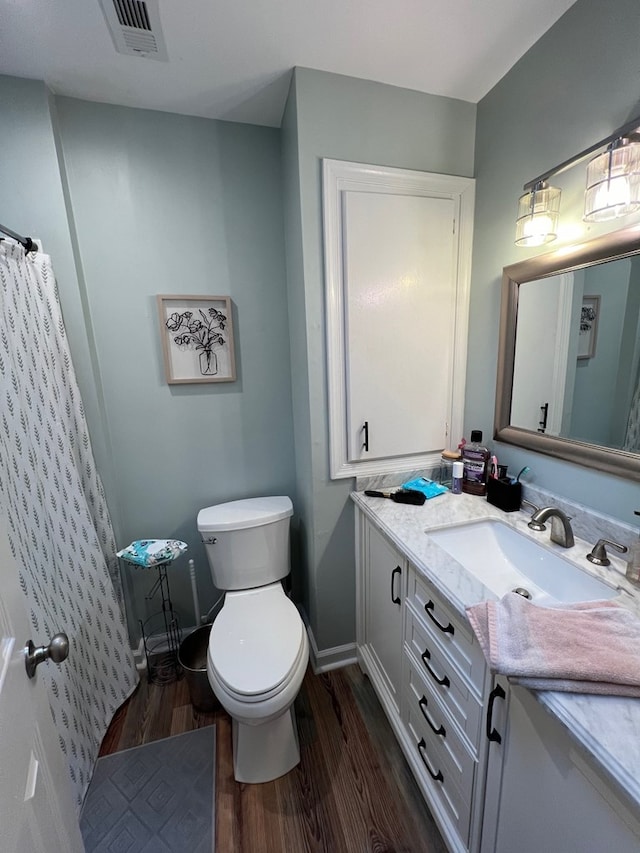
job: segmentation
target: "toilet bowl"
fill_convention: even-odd
[[[287,773],[299,763],[300,758],[293,704],[302,684],[308,661],[308,643],[306,631],[296,608],[286,596],[279,582],[256,590],[227,593],[225,604],[213,625],[208,648],[207,667],[210,684],[221,705],[233,719],[234,776],[239,782],[257,783],[270,781]]]
[[[218,588],[227,590],[223,606],[212,626],[207,653],[207,674],[214,693],[233,721],[234,776],[239,782],[257,783],[270,781],[290,771],[301,760],[293,704],[303,680],[309,657],[307,633],[297,608],[284,592],[281,581],[289,572],[288,526],[293,507],[288,497],[250,499],[209,507],[198,514],[198,527],[206,547],[214,582]]]

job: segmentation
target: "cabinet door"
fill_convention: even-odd
[[[324,159],[323,173],[330,465],[331,478],[373,475],[398,469],[394,459],[401,457],[402,470],[429,468],[450,437],[462,432],[474,189],[473,179]]]
[[[575,751],[569,736],[560,723],[550,716],[529,691],[512,686],[508,716],[508,729],[503,751],[504,756],[494,853],[538,853],[542,851],[595,851],[610,850],[616,853],[636,853],[640,848],[640,821],[627,805],[622,803],[607,781]]]
[[[402,605],[406,580],[406,565],[403,558],[375,528],[367,524],[366,531],[365,596],[365,643],[376,667],[383,686],[398,713],[401,678],[402,640]]]
[[[346,192],[344,197],[347,389],[349,460],[378,459],[437,450],[444,446],[451,401],[452,333],[455,326],[456,290],[454,272],[454,202],[450,199],[353,192]]]
[[[508,707],[510,699],[510,688],[506,678],[496,676],[487,700],[485,711],[484,735],[489,741],[486,762],[487,767],[480,849],[482,853],[496,853],[496,840],[498,824],[503,767],[508,733]]]

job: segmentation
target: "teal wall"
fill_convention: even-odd
[[[73,354],[75,371],[81,390],[95,458],[108,496],[113,496],[115,487],[111,450],[104,416],[105,412],[93,332],[84,294],[82,269],[79,263],[73,220],[68,203],[63,168],[59,158],[55,104],[46,86],[40,81],[19,79],[0,75],[0,150],[2,158],[2,179],[0,183],[0,222],[20,234],[35,237],[44,251],[52,257],[68,338]],[[116,528],[118,519],[117,504],[111,499],[109,505]]]
[[[295,439],[297,457],[304,461],[297,471],[298,492],[303,494],[304,557],[308,584],[307,608],[316,643],[321,650],[355,641],[354,530],[353,510],[348,496],[354,485],[352,480],[329,480],[327,396],[326,386],[321,177],[322,158],[330,158],[464,176],[472,176],[476,107],[468,103],[304,68],[296,68],[283,123],[284,173],[293,173],[285,200],[287,220],[299,227],[301,244],[287,240],[287,255],[296,278],[289,281],[289,306],[292,335]]]
[[[138,537],[174,537],[186,541],[195,560],[203,603],[212,604],[213,591],[208,564],[195,527],[198,509],[214,503],[256,495],[290,494],[295,486],[280,161],[280,135],[278,130],[58,98],[56,102],[62,150],[86,287],[86,300],[95,336],[98,367],[104,392],[106,424],[111,441],[114,488],[109,498],[119,509],[119,537],[123,545]],[[233,383],[169,386],[164,378],[155,295],[177,293],[231,296],[238,379]],[[173,569],[172,594],[184,624],[194,624],[186,559]],[[137,572],[133,592],[140,613],[149,578]]]
[[[83,402],[91,424],[92,445],[99,467],[107,472],[104,479],[108,480],[109,458],[101,416],[101,390],[92,370],[95,364],[91,329],[88,323],[81,293],[81,273],[76,262],[76,248],[72,225],[67,214],[64,182],[61,174],[56,143],[55,111],[49,91],[42,82],[14,78],[0,75],[0,150],[2,158],[2,177],[0,193],[0,223],[26,236],[37,237],[44,248],[53,258],[69,339],[76,358],[76,372],[83,389]]]
[[[67,328],[98,465],[104,482],[118,540],[123,546],[138,537],[175,537],[185,540],[196,563],[203,609],[212,605],[215,593],[195,525],[199,508],[216,502],[262,494],[295,494],[289,341],[280,160],[280,131],[51,97],[43,83],[0,77],[0,140],[4,172],[0,221],[17,231],[37,236],[53,259]],[[221,294],[232,298],[238,381],[224,384],[169,386],[164,380],[155,295],[162,293]],[[124,573],[133,638],[137,632],[136,618],[156,609],[159,602],[143,603],[152,578],[143,572]],[[173,569],[172,593],[184,626],[194,623],[186,558]]]
[[[546,250],[522,250],[514,245],[516,206],[523,184],[605,136],[640,113],[640,76],[638,68],[638,39],[640,35],[640,5],[634,0],[619,0],[611,5],[595,0],[578,0],[511,70],[478,105],[476,147],[476,205],[465,416],[465,429],[478,428],[492,435],[501,273],[502,267]],[[516,470],[526,463],[532,467],[532,482],[628,522],[634,522],[633,510],[639,507],[638,485],[622,478],[600,474],[578,466],[496,443],[499,459]],[[551,181],[563,190],[560,237],[547,250],[640,221],[632,217],[610,224],[587,227],[582,218],[585,165],[581,164]]]
[[[613,264],[601,265],[584,271],[584,295],[599,295],[600,300],[596,333],[595,353],[591,359],[577,359],[573,397],[573,405],[570,436],[586,442],[615,446],[615,437],[611,430],[616,417],[615,404],[618,370],[630,279],[631,261],[626,259]]]
[[[310,517],[310,508],[312,504],[312,470],[308,442],[301,440],[310,433],[310,409],[308,401],[308,383],[305,372],[301,367],[306,361],[306,326],[297,319],[304,316],[305,308],[304,274],[302,250],[302,231],[297,119],[297,108],[295,94],[296,82],[292,77],[291,91],[283,117],[281,132],[281,145],[283,180],[283,196],[285,228],[286,275],[287,279],[293,421],[296,425],[295,452],[296,487],[295,494],[297,513],[295,518],[296,528],[292,545],[296,546],[292,554],[292,576],[294,593],[303,606],[306,613],[311,614],[310,590],[306,556],[310,534],[306,522]]]

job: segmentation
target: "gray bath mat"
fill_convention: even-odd
[[[87,853],[213,853],[215,725],[103,757],[99,759],[82,809],[80,826]]]

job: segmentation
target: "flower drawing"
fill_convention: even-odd
[[[199,352],[200,373],[204,376],[218,374],[217,354],[213,351],[226,343],[222,333],[225,329],[227,319],[226,315],[211,306],[206,313],[200,308],[197,317],[192,311],[174,312],[168,317],[165,324],[168,330],[174,335],[173,342],[179,347],[192,348]]]
[[[580,332],[586,332],[590,330],[596,317],[596,310],[591,306],[587,305],[583,305],[581,309],[580,328]]]

